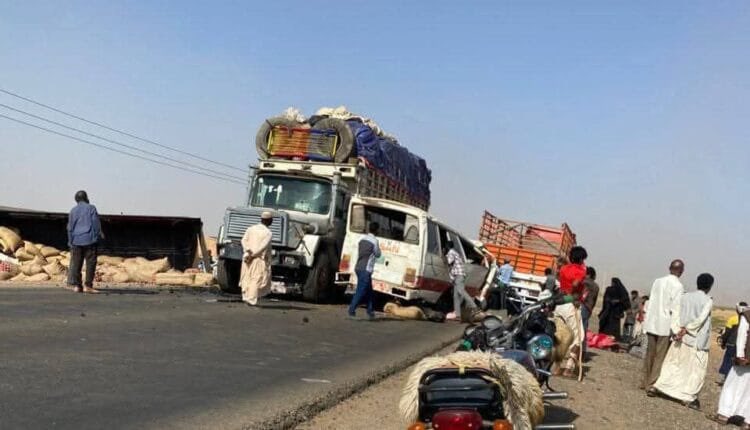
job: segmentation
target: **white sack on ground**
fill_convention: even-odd
[[[59,261],[54,261],[42,267],[45,273],[51,276],[59,275],[65,273],[66,271],[65,267],[60,264]]]
[[[213,274],[209,273],[196,273],[195,276],[194,281],[194,285],[199,286],[208,286],[213,284],[214,283],[214,279]]]
[[[34,275],[26,277],[25,281],[30,282],[40,282],[47,281],[51,278],[45,273],[39,273]]]
[[[426,318],[424,312],[419,307],[415,306],[401,306],[397,304],[392,302],[388,302],[384,307],[384,313],[400,318],[406,319],[419,320],[425,320]]]
[[[43,272],[43,265],[33,262],[28,262],[21,266],[21,271],[24,275],[28,276],[32,276]]]
[[[177,285],[192,286],[194,282],[195,274],[177,273],[159,273],[154,276],[155,283],[158,285]]]
[[[59,250],[53,247],[49,246],[43,246],[40,250],[41,255],[45,258],[52,256],[55,256],[60,254]]]
[[[23,242],[20,236],[14,231],[6,227],[0,226],[0,251],[8,255],[12,254],[21,246]]]

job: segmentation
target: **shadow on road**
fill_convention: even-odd
[[[280,303],[279,304],[273,303],[263,303],[256,306],[261,309],[278,310],[288,310],[307,311],[311,311],[316,310],[313,308],[293,305]]]
[[[568,408],[566,408],[555,404],[545,403],[545,415],[544,424],[567,424],[572,423],[580,416]]]
[[[257,309],[280,310],[308,311],[312,311],[317,310],[314,308],[294,305],[282,302],[262,302],[256,306]],[[238,297],[228,297],[224,296],[223,298],[211,299],[207,299],[206,302],[213,303],[245,303]]]
[[[105,289],[100,289],[100,292],[105,295],[113,294],[120,295],[155,295],[160,293],[157,291],[141,289],[114,288],[107,288]]]

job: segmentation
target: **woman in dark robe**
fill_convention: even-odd
[[[613,336],[619,341],[621,337],[621,321],[624,316],[625,311],[631,307],[628,291],[618,278],[612,278],[612,284],[605,291],[602,310],[599,314],[599,332]]]

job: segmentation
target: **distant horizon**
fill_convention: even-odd
[[[86,189],[101,212],[201,217],[207,234],[215,234],[226,207],[243,203],[245,167],[256,159],[253,137],[262,121],[293,105],[308,115],[321,106],[340,106],[372,118],[413,152],[425,158],[433,176],[431,213],[470,237],[476,237],[484,209],[500,217],[553,226],[567,222],[590,253],[589,262],[603,275],[620,277],[628,289],[646,290],[675,257],[686,260],[685,288],[692,292],[698,272],[714,273],[717,304],[749,300],[742,267],[750,249],[750,200],[750,130],[746,125],[750,112],[750,5],[746,2],[504,3],[484,1],[466,8],[441,0],[428,3],[378,2],[325,9],[325,25],[314,16],[309,2],[269,2],[254,4],[188,1],[176,4],[135,1],[126,3],[32,2],[6,4],[0,20],[0,88],[155,142],[215,161],[211,169],[235,179],[219,180],[125,156],[0,117],[1,203],[15,206],[67,212],[75,190]],[[111,146],[115,145],[27,116],[19,110],[97,135],[202,166],[196,159],[86,123],[0,92],[0,115]]]

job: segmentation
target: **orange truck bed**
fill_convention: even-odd
[[[556,268],[559,257],[565,256],[576,243],[576,236],[565,222],[560,228],[501,219],[486,211],[483,215],[479,233],[479,240],[484,243],[488,251],[497,258],[501,265],[504,259],[509,259],[514,267],[515,271],[543,276],[546,268]]]

